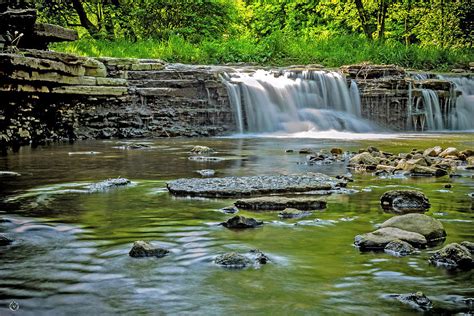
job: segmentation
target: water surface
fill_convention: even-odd
[[[416,312],[388,298],[387,294],[423,291],[440,307],[455,310],[461,300],[474,297],[473,272],[451,273],[428,265],[427,260],[434,248],[409,257],[398,258],[382,253],[361,253],[352,246],[354,235],[374,230],[377,224],[394,215],[383,212],[379,205],[379,197],[384,191],[395,188],[414,188],[422,190],[430,199],[432,207],[427,214],[441,220],[448,233],[447,243],[474,239],[474,212],[469,192],[474,192],[474,182],[469,171],[459,171],[463,177],[382,179],[371,175],[355,175],[349,186],[356,193],[327,196],[328,208],[300,220],[280,220],[275,212],[256,213],[239,212],[265,221],[263,228],[241,231],[228,230],[217,224],[231,217],[218,209],[232,204],[235,200],[173,198],[165,190],[165,181],[182,177],[200,177],[196,170],[213,168],[218,176],[237,176],[314,171],[334,175],[348,173],[344,163],[321,166],[305,164],[305,156],[296,152],[303,147],[330,149],[335,146],[354,151],[372,144],[385,151],[398,152],[435,145],[474,148],[474,134],[453,134],[397,135],[367,140],[347,136],[330,139],[290,138],[284,137],[144,140],[133,142],[148,143],[152,148],[139,150],[119,149],[125,144],[119,140],[78,142],[74,144],[56,144],[35,149],[27,148],[0,158],[0,170],[19,172],[21,176],[0,176],[1,216],[0,231],[17,240],[13,245],[0,248],[0,315],[9,315],[8,304],[13,300],[19,303],[21,315],[82,314],[100,315],[125,314],[236,314],[403,315]],[[258,247],[273,261],[259,269],[229,270],[213,265],[215,255],[230,251],[245,252]],[[169,249],[172,253],[164,258],[133,259],[127,255],[134,240],[146,240]],[[118,176],[130,178],[134,185],[98,193],[82,193],[87,184]],[[188,151],[195,145],[209,145],[217,150],[216,156],[226,158],[219,162],[205,163],[188,160]],[[453,189],[444,189],[446,183],[452,183]],[[294,149],[296,153],[284,153],[288,149]]]

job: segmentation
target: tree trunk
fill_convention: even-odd
[[[367,14],[364,8],[363,4],[361,0],[355,0],[355,2],[359,17],[363,30],[368,39],[372,40],[372,34],[370,28],[368,19]]]
[[[380,4],[378,18],[378,37],[377,35],[378,40],[382,40],[384,39],[385,27],[385,23],[388,6],[386,0],[380,0]]]
[[[77,13],[79,17],[82,26],[88,31],[91,36],[95,37],[98,33],[98,29],[89,19],[80,0],[72,0],[73,6]]]

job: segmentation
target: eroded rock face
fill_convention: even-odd
[[[446,236],[446,232],[441,222],[438,220],[426,215],[422,214],[404,214],[406,215],[395,216],[389,219],[380,225],[383,228],[390,228],[388,227],[396,228],[410,232],[413,232],[424,236],[428,242],[433,243],[444,240]]]
[[[385,246],[384,251],[385,252],[392,255],[400,257],[402,256],[406,256],[414,253],[416,250],[413,246],[406,242],[401,240],[393,240]]]
[[[470,252],[467,248],[462,245],[456,243],[452,243],[447,245],[441,249],[437,251],[429,258],[429,262],[434,265],[444,267],[448,269],[452,269],[471,270],[474,266],[473,258]]]
[[[203,178],[181,179],[168,182],[167,187],[170,193],[174,195],[181,196],[218,197],[234,197],[255,196],[267,194],[278,193],[304,192],[335,189],[346,185],[346,181],[317,173],[305,173],[307,174],[291,175],[259,176],[241,177],[230,177],[202,179]]]
[[[129,253],[130,256],[135,258],[146,257],[156,257],[158,258],[166,256],[169,252],[169,250],[153,246],[153,245],[145,241],[135,241],[132,248]]]
[[[0,234],[0,246],[5,246],[10,244],[14,241],[2,234]]]
[[[382,208],[399,212],[424,212],[429,209],[430,205],[428,198],[422,192],[413,190],[392,190],[384,193],[381,197],[381,204]]]
[[[255,228],[263,224],[264,223],[253,218],[247,218],[243,216],[238,216],[238,215],[229,219],[225,222],[221,223],[224,227],[234,229]]]
[[[384,227],[386,228],[381,228],[373,232],[360,235],[356,235],[354,243],[361,251],[370,250],[382,250],[391,242],[397,240],[401,240],[409,243],[414,246],[418,248],[426,247],[427,243],[426,238],[422,235],[418,233],[408,231],[397,228],[391,227]]]
[[[267,197],[262,197],[249,199],[239,200],[235,202],[235,206],[242,209],[253,210],[283,210],[289,208],[300,210],[313,210],[324,209],[326,206],[326,201],[319,199],[308,197],[289,198],[276,196],[269,196]]]
[[[433,306],[432,302],[431,301],[426,295],[421,292],[415,292],[417,293],[399,294],[390,296],[394,298],[395,298],[399,301],[417,310],[424,311],[430,310]]]

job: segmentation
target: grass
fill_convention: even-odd
[[[370,42],[361,37],[350,35],[338,35],[327,37],[301,37],[288,35],[281,33],[275,33],[258,41],[250,38],[234,38],[215,40],[204,40],[198,44],[193,44],[178,36],[173,36],[163,41],[151,39],[138,41],[133,43],[122,39],[113,41],[99,40],[84,37],[75,42],[55,44],[52,48],[56,50],[86,56],[96,57],[100,56],[142,58],[156,58],[171,62],[198,64],[253,63],[261,65],[273,65],[284,66],[298,64],[321,64],[327,67],[337,67],[344,65],[365,62],[388,64],[396,64],[403,67],[412,69],[445,71],[465,65],[474,60],[474,54],[472,49],[447,49],[435,47],[423,47],[416,45],[405,46],[399,42],[389,41],[382,43]]]

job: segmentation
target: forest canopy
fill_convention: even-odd
[[[114,42],[119,46],[125,42],[146,43],[173,43],[184,48],[206,50],[206,58],[217,57],[210,62],[248,61],[263,62],[284,58],[313,61],[319,60],[307,52],[292,52],[287,50],[303,49],[312,43],[335,40],[335,46],[340,44],[385,51],[383,47],[410,50],[412,55],[418,54],[413,50],[422,50],[446,56],[455,52],[465,57],[455,57],[467,60],[472,57],[474,2],[464,0],[38,0],[36,4],[42,21],[77,29],[83,39],[87,39],[99,45]],[[197,55],[193,59],[205,58]],[[417,56],[403,56],[409,59]]]

